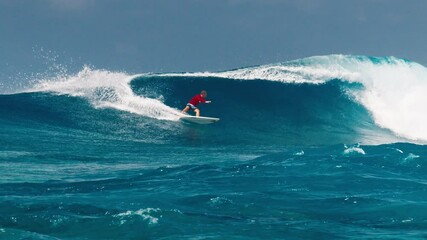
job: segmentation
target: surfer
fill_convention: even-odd
[[[182,111],[183,113],[187,113],[188,110],[193,109],[195,112],[197,117],[201,116],[200,115],[200,111],[197,107],[199,103],[211,103],[211,101],[206,101],[207,93],[205,90],[202,90],[200,94],[198,94],[193,97]]]

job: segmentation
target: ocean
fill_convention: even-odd
[[[17,91],[1,93],[0,99],[0,239],[309,239],[427,239],[427,68],[415,62],[393,57],[376,57],[341,55],[311,57],[280,63],[242,68],[218,72],[156,73],[131,74],[87,67],[78,72],[39,79]],[[218,123],[207,125],[188,124],[179,120],[180,113],[190,98],[204,89],[212,103],[200,105],[201,115],[221,118]]]

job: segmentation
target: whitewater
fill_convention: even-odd
[[[79,72],[72,74],[61,73],[48,77],[38,76],[19,90],[0,93],[0,239],[258,239],[262,238],[275,239],[424,239],[427,225],[426,183],[427,129],[427,68],[415,62],[394,57],[377,57],[342,55],[312,56],[285,62],[214,72],[153,73],[131,74],[85,66]],[[187,101],[201,90],[207,90],[212,104],[201,106],[202,115],[222,118],[217,124],[202,126],[180,122],[179,117]]]

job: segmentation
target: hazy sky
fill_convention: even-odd
[[[151,72],[223,70],[245,66],[279,62],[315,55],[338,54],[347,54],[385,56],[391,55],[427,64],[427,1],[422,0],[209,0],[29,0],[0,0],[0,70],[2,74],[13,74],[17,72],[34,71],[44,67],[41,49],[53,52],[52,56],[58,56],[57,63],[65,63],[74,68],[80,68],[85,64],[111,70],[122,70],[132,73]]]

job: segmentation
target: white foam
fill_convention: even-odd
[[[396,61],[392,64],[384,64],[376,65],[364,63],[359,81],[363,83],[365,89],[361,91],[355,91],[353,93],[357,101],[364,105],[371,113],[376,123],[380,126],[391,130],[398,135],[409,139],[421,141],[427,141],[427,79],[427,69],[419,64],[413,63],[409,63],[401,61]]]
[[[404,158],[404,161],[412,160],[421,157],[418,155],[416,155],[412,153],[409,153],[407,157]]]
[[[364,155],[366,154],[364,150],[362,148],[358,147],[357,147],[353,146],[355,147],[346,148],[343,152],[344,155],[350,155],[357,154]]]
[[[383,128],[389,129],[399,136],[416,141],[426,142],[427,138],[427,68],[419,64],[392,57],[379,59],[379,62],[374,62],[365,57],[335,56],[329,56],[331,62],[325,66],[327,68],[342,69],[343,74],[337,74],[336,78],[352,82],[362,83],[365,88],[357,90],[349,88],[349,92],[354,96],[356,101],[360,102],[371,113],[376,124]]]
[[[94,70],[87,66],[85,66],[82,71],[74,75],[61,75],[54,78],[41,80],[30,91],[45,91],[82,97],[88,100],[95,108],[112,108],[162,120],[169,120],[176,121],[179,119],[180,111],[176,109],[169,107],[159,100],[135,95],[132,90],[129,84],[134,76],[119,72],[112,72],[104,70]]]
[[[148,224],[157,224],[159,220],[159,217],[155,217],[151,215],[154,213],[159,213],[161,210],[158,208],[147,208],[145,209],[141,209],[134,211],[129,210],[125,212],[114,215],[113,216],[121,219],[121,224],[125,224],[127,221],[126,217],[127,218],[134,216],[139,216],[143,218],[143,220],[149,221],[148,222]]]

